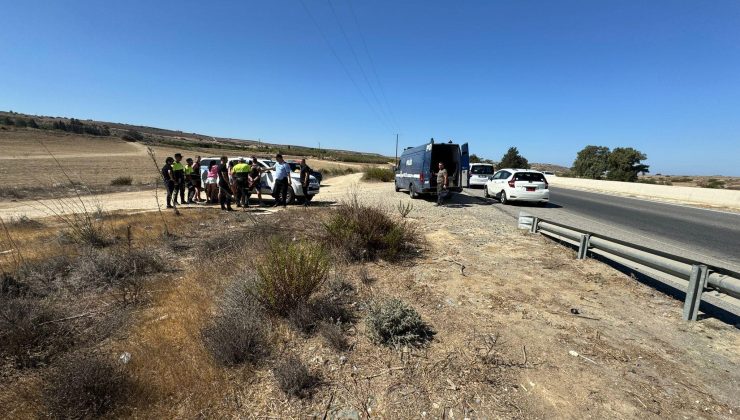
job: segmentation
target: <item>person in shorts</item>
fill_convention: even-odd
[[[206,189],[207,203],[214,204],[218,202],[218,166],[215,162],[211,162],[207,173],[207,177],[205,183]]]

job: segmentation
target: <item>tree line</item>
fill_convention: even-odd
[[[573,164],[570,174],[581,178],[613,180],[617,181],[636,182],[639,174],[649,173],[649,166],[641,162],[647,159],[647,155],[631,147],[617,147],[610,151],[609,147],[589,145],[579,151]],[[527,169],[531,167],[527,159],[522,156],[516,147],[510,147],[497,164],[498,168],[510,168]],[[494,161],[470,154],[470,163],[487,163],[494,164]]]
[[[0,120],[0,125],[13,126],[24,128],[47,129],[58,130],[80,134],[87,134],[97,136],[110,136],[111,132],[109,126],[95,124],[85,123],[77,119],[71,118],[68,123],[63,120],[56,120],[49,124],[39,124],[34,118],[30,118],[3,116]]]

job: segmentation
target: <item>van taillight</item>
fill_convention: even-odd
[[[512,179],[508,181],[508,184],[510,188],[514,188],[515,186],[515,180],[513,177]]]
[[[422,172],[421,174],[420,172],[419,179],[421,183],[424,183],[424,173]]]

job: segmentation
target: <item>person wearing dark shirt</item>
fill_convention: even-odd
[[[263,206],[264,204],[262,200],[261,191],[262,186],[261,177],[262,171],[260,167],[256,157],[252,156],[251,169],[248,176],[249,185],[249,189],[253,190],[257,193],[259,205]]]
[[[198,202],[204,201],[201,198],[201,192],[202,188],[201,181],[201,170],[200,168],[201,156],[196,156],[195,160],[192,166],[193,171],[191,175],[191,180],[196,192],[193,201]]]
[[[174,188],[175,188],[174,195],[173,204],[178,204],[177,199],[178,193],[180,197],[180,203],[185,205],[185,181],[184,166],[181,161],[182,161],[182,155],[179,153],[175,153],[175,160],[172,165],[172,169],[175,183]]]
[[[229,179],[229,169],[227,156],[221,156],[221,163],[218,168],[218,173],[219,179],[218,183],[219,189],[219,202],[222,210],[233,211],[231,204],[231,187]]]
[[[301,184],[303,195],[303,204],[306,208],[309,204],[309,196],[308,191],[309,191],[311,168],[307,165],[305,157],[300,161],[300,176]]]
[[[161,170],[162,175],[164,184],[167,192],[167,208],[171,208],[173,207],[171,203],[172,199],[172,195],[174,191],[175,185],[175,181],[172,168],[172,164],[175,160],[171,157],[167,157],[164,165]]]

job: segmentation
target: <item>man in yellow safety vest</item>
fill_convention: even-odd
[[[245,211],[249,207],[248,184],[248,175],[251,170],[251,166],[246,162],[244,158],[241,158],[237,164],[233,167],[233,171],[236,182],[236,195],[237,207],[244,207]]]

